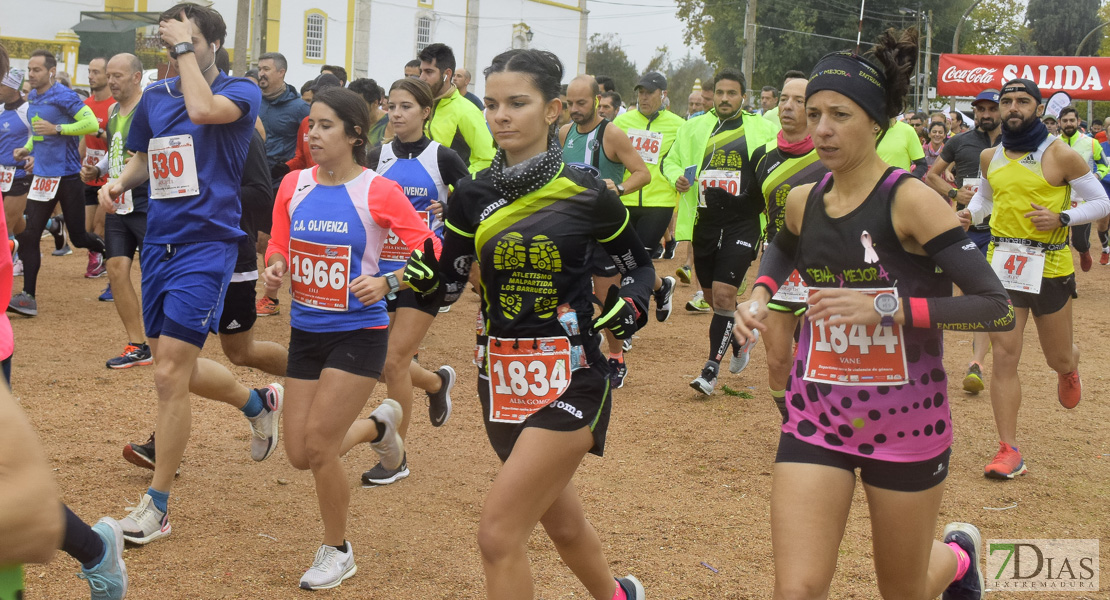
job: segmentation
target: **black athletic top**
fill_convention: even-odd
[[[767,218],[765,239],[770,240],[784,226],[786,200],[791,189],[804,184],[815,183],[829,171],[820,160],[814,149],[800,156],[787,153],[779,147],[776,139],[757,149],[751,160],[755,165],[755,186],[761,193],[766,203],[766,214]]]
[[[741,171],[741,180],[737,195],[722,191],[712,193],[719,194],[725,199],[725,206],[716,208],[707,200],[707,207],[699,207],[695,227],[713,226],[717,227],[744,221],[757,220],[764,208],[763,197],[755,183],[755,162],[752,158],[744,128],[745,115],[741,113],[735,117],[718,123],[710,137],[704,150],[701,177],[705,177],[708,170]]]
[[[256,244],[259,231],[270,232],[274,202],[274,191],[265,152],[264,142],[256,129],[252,137],[244,165],[241,184],[242,211],[240,221],[240,227],[248,236],[239,240],[235,273],[248,273],[257,270],[257,260]]]
[[[965,178],[986,177],[980,174],[980,158],[983,150],[997,145],[1001,140],[1000,134],[992,144],[989,134],[976,128],[959,134],[947,140],[940,153],[940,158],[953,165],[953,173],[957,187],[962,187]],[[971,225],[971,229],[990,232],[989,217],[983,223]],[[965,205],[959,205],[957,209],[963,209]]]

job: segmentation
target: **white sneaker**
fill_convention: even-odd
[[[124,540],[139,545],[143,545],[163,537],[168,536],[171,532],[171,527],[168,521],[167,514],[156,508],[150,495],[144,493],[138,506],[131,508],[128,516],[118,522],[122,530]]]
[[[392,399],[385,399],[379,407],[374,410],[370,416],[378,422],[386,426],[386,430],[381,440],[369,444],[379,456],[382,466],[390,470],[396,469],[402,464],[405,455],[403,439],[398,434],[397,429],[403,417],[403,410],[400,404]]]
[[[329,545],[321,545],[316,554],[312,566],[302,577],[299,584],[301,589],[311,590],[330,589],[338,586],[357,572],[357,566],[354,561],[353,550],[348,540],[345,544],[346,551],[340,551]]]
[[[263,411],[256,416],[248,419],[252,433],[250,449],[252,459],[259,462],[268,458],[278,446],[279,436],[279,418],[283,408],[284,387],[277,383],[272,383],[265,388],[258,390],[262,397],[264,405]]]
[[[751,339],[741,346],[738,353],[732,356],[729,367],[729,371],[734,374],[742,372],[750,362],[750,352],[759,338],[759,330],[753,330],[753,335]]]

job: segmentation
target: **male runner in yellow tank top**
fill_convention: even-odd
[[[1022,398],[1018,371],[1025,327],[1031,310],[1047,364],[1058,373],[1058,399],[1065,408],[1074,408],[1081,399],[1081,385],[1078,371],[1079,351],[1072,338],[1072,299],[1075,295],[1075,278],[1071,252],[1067,245],[1068,226],[1091,222],[1110,214],[1110,199],[1084,159],[1060,140],[1050,137],[1040,118],[1043,111],[1040,89],[1031,81],[1017,78],[1003,85],[999,106],[1003,122],[1002,143],[981,153],[981,169],[986,175],[967,208],[958,213],[965,227],[991,214],[991,242],[987,258],[1010,294],[1015,313],[1015,326],[1012,331],[990,333],[995,377],[991,393],[993,411],[1000,439],[1000,451],[985,468],[985,476],[1009,480],[1027,471],[1017,445],[1017,417]],[[1069,208],[1072,199],[1079,203],[1075,208]]]

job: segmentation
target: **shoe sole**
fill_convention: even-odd
[[[134,545],[145,545],[164,537],[167,537],[172,531],[171,525],[167,522],[165,526],[157,530],[145,537],[136,537],[130,536],[125,532],[121,533],[125,542]]]
[[[457,378],[457,374],[451,366],[443,364],[437,372],[441,370],[446,370],[448,374],[447,381],[443,384],[445,389],[444,395],[445,399],[446,409],[441,420],[437,423],[431,412],[431,406],[429,406],[429,418],[433,427],[440,427],[446,424],[450,417],[452,412],[452,403],[450,395],[451,390],[455,384]]]
[[[1060,388],[1058,383],[1058,400],[1061,406],[1069,410],[1076,408],[1081,401],[1081,392],[1082,388],[1081,379],[1079,379],[1079,389],[1080,393],[1079,397],[1075,400],[1074,404],[1069,405],[1065,400],[1063,396],[1060,392]]]
[[[153,358],[146,360],[133,362],[125,364],[115,365],[107,364],[107,367],[113,369],[127,369],[136,366],[149,366],[153,364]]]
[[[390,477],[385,479],[362,479],[362,488],[371,488],[389,485],[406,478],[411,474],[407,467]]]
[[[646,594],[643,585],[637,578],[632,575],[627,575],[619,580],[632,584],[635,597],[627,599],[630,600],[645,600]]]
[[[699,377],[689,383],[691,388],[706,396],[712,396],[715,386],[710,386],[703,378]],[[709,391],[705,391],[707,387]]]
[[[747,367],[750,362],[750,353],[744,353],[743,358],[734,356],[730,361],[729,368],[730,373],[735,374],[739,374]]]
[[[314,586],[308,585],[303,582],[299,583],[300,589],[309,590],[316,590],[331,589],[339,586],[347,579],[353,576],[358,570],[357,565],[352,565],[351,569],[347,571],[335,582],[320,586]]]
[[[118,570],[121,574],[121,583],[122,591],[120,598],[125,598],[128,587],[128,576],[125,563],[122,555],[125,544],[122,529],[117,521],[109,517],[103,517],[97,523],[103,522],[110,528],[114,537],[116,551],[114,557],[116,561]]]
[[[973,553],[969,555],[970,563],[975,567],[978,578],[980,594],[980,599],[985,595],[986,589],[982,569],[979,560],[980,553],[982,548],[982,538],[979,530],[974,524],[953,522],[946,525],[942,536],[942,540],[947,539],[948,535],[957,531],[961,532],[970,537],[973,543]]]
[[[676,271],[676,275],[681,283],[688,285],[691,283],[691,278],[682,271]]]
[[[265,455],[259,459],[255,459],[256,462],[262,462],[271,456],[279,444],[279,426],[280,416],[284,406],[284,386],[274,383],[266,386],[275,392],[277,397],[276,407],[271,410],[272,415],[270,437],[272,441]]]
[[[279,312],[256,312],[256,316],[260,317],[277,316],[281,313]]]
[[[963,390],[970,393],[976,394],[985,389],[985,386],[982,380],[979,376],[972,374],[967,374],[962,382]]]
[[[984,474],[987,478],[1002,480],[1012,480],[1027,473],[1027,467],[1023,464],[1017,471],[1008,474],[997,470],[986,470]]]
[[[132,444],[127,444],[123,450],[123,458],[128,462],[136,466],[150,470],[155,470],[155,463],[147,458],[147,457],[135,451]]]
[[[22,309],[9,305],[7,311],[23,316],[28,317],[33,317],[37,316],[37,309],[33,310]]]

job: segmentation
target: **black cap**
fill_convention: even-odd
[[[1022,78],[1017,78],[1009,81],[1004,84],[999,96],[1009,93],[1020,92],[1024,92],[1032,96],[1036,101],[1038,105],[1043,101],[1040,89],[1033,81]]]
[[[667,80],[660,72],[649,72],[644,75],[633,90],[637,90],[642,87],[650,92],[667,89]]]
[[[330,73],[323,73],[318,75],[310,88],[311,91],[316,92],[329,87],[342,87],[342,82],[334,75]]]

